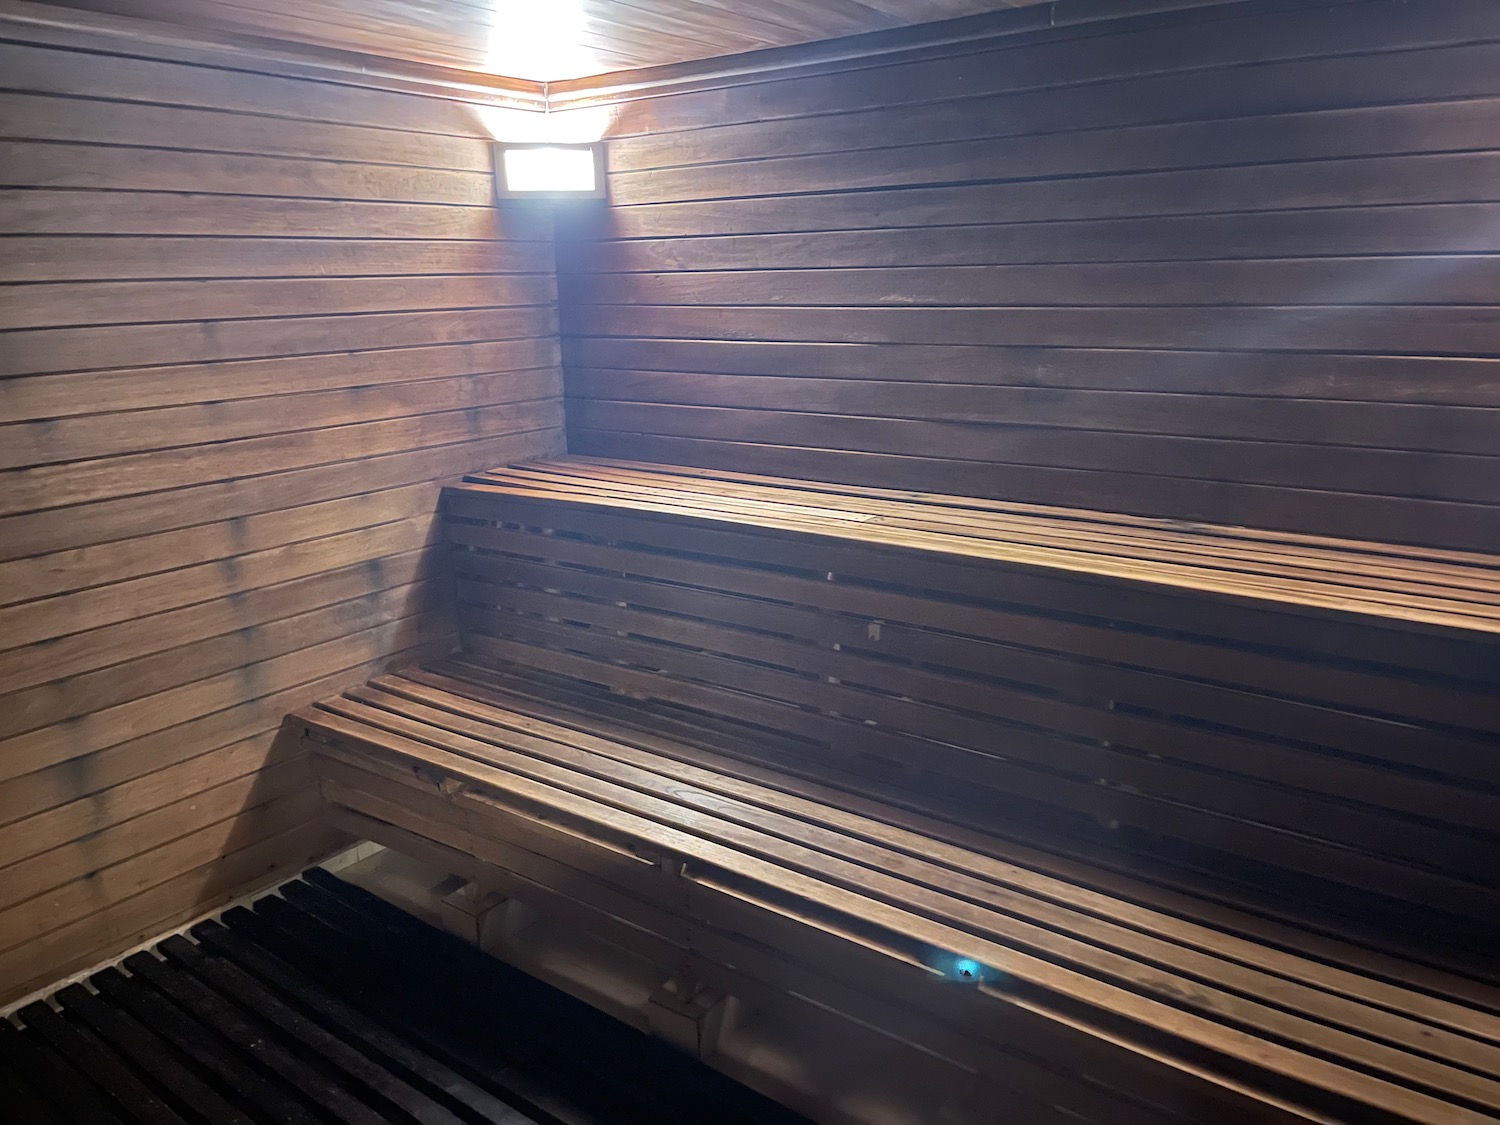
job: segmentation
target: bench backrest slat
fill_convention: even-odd
[[[485,483],[450,489],[445,504],[465,647],[472,657],[552,672],[774,732],[850,776],[949,810],[955,820],[992,827],[1013,820],[1094,848],[1123,848],[1159,863],[1164,881],[1194,870],[1241,883],[1268,900],[1315,903],[1338,914],[1398,918],[1421,906],[1421,927],[1466,947],[1482,945],[1500,911],[1500,739],[1495,634],[1372,613],[1356,613],[1200,589],[953,554],[913,542],[870,541],[858,520],[756,526],[752,499],[730,495],[724,519],[710,497],[695,509],[678,501],[693,478],[674,478],[662,512],[616,482],[590,490],[586,473],[557,493],[495,474]],[[1417,573],[1408,559],[1400,576],[1379,576],[1388,592]]]

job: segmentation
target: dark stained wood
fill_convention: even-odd
[[[496,1125],[617,1125],[714,1120],[730,1125],[797,1125],[804,1120],[679,1053],[317,869],[283,888],[279,909],[264,900],[166,941],[56,993],[55,1005],[28,1005],[25,1018],[0,1021],[0,1084],[6,1091],[5,1120],[30,1125],[82,1125],[185,1121],[226,1125],[407,1122],[440,1125],[482,1121]],[[577,1054],[599,1059],[579,1076]]]
[[[144,1077],[130,1070],[99,1036],[63,1017],[44,1002],[34,1002],[21,1010],[21,1017],[29,1030],[54,1051],[89,1073],[97,1075],[113,1108],[131,1120],[159,1121],[166,1125],[187,1125],[186,1120],[162,1099],[160,1094],[148,1084]]]
[[[779,912],[792,901],[836,927],[858,918],[863,952],[821,964],[834,981],[855,973],[862,993],[901,995],[902,961],[922,947],[975,952],[1006,984],[983,993],[919,994],[948,1018],[968,1004],[1026,1004],[986,1023],[973,1046],[998,1056],[995,1068],[1021,1068],[1015,1050],[1046,1053],[1071,1033],[1047,1020],[1048,994],[1056,990],[1137,1018],[1162,1000],[1173,1007],[1154,1012],[1157,1033],[1117,1032],[1112,1045],[1075,1040],[1073,1100],[1108,1091],[1116,1103],[1091,1120],[1146,1120],[1138,1100],[1145,1079],[1161,1105],[1217,1104],[1235,1120],[1283,1120],[1281,1107],[1238,1086],[1216,1088],[1201,1066],[1190,1076],[1158,1051],[1163,1042],[1189,1040],[1232,1054],[1249,1043],[1211,1027],[1220,1018],[1254,1026],[1268,1019],[1289,1040],[1375,1060],[1431,1092],[1445,1081],[1424,1054],[1434,1035],[1483,1070],[1493,1068],[1493,1016],[1271,949],[1149,910],[1126,898],[1096,895],[992,858],[997,840],[972,853],[891,826],[903,813],[879,804],[843,805],[850,798],[684,743],[595,720],[485,686],[480,677],[394,676],[302,716],[329,800],[439,841],[455,840],[479,860],[503,865],[511,854],[549,857],[574,873],[561,885],[588,899],[583,882],[611,883],[648,910],[689,894],[709,950],[715,929],[738,910],[740,932],[756,935],[795,958],[815,956],[818,942]],[[1480,1120],[1444,1098],[1481,1096],[1482,1086],[1452,1070],[1451,1087],[1435,1101],[1376,1079],[1370,1086],[1371,1107],[1407,1120]],[[1346,1099],[1371,1078],[1264,1044],[1254,1063]],[[691,862],[696,877],[679,890],[623,846]],[[1314,1014],[1359,1028],[1359,1036],[1298,1019]],[[1418,1011],[1466,1029],[1457,1035],[1413,1018]],[[1167,983],[1172,971],[1191,971],[1199,981],[1185,990]],[[1272,998],[1299,1013],[1255,1014],[1256,1005]],[[1279,979],[1244,968],[1243,958],[1274,964]],[[1397,1018],[1352,998],[1365,996],[1409,1014]],[[1159,1049],[1152,1059],[1117,1054],[1149,1043]],[[1409,1057],[1394,1049],[1406,1020]],[[986,947],[982,935],[1004,936],[1005,949]],[[715,891],[726,879],[734,894],[724,905]],[[932,927],[963,924],[966,936]],[[1151,1120],[1176,1119],[1160,1108]],[[1063,963],[1033,959],[1033,950]]]
[[[0,1022],[0,1051],[14,1070],[41,1084],[47,1092],[47,1097],[60,1108],[60,1114],[51,1120],[69,1122],[96,1121],[104,1125],[117,1125],[127,1119],[120,1116],[117,1106],[74,1068],[74,1056],[68,1052],[59,1053],[38,1035],[24,1035],[9,1020]]]
[[[1486,481],[1500,478],[1495,386],[1496,250],[1493,230],[1495,7],[1445,0],[1423,8],[1365,0],[1316,10],[1253,4],[1040,33],[757,73],[646,76],[638,83],[560,85],[553,108],[613,102],[610,212],[569,223],[559,248],[573,452],[744,471],[1493,552],[1500,549],[1500,513]]]
[[[517,466],[473,474],[467,479],[478,488],[454,488],[448,502],[462,512],[482,512],[484,497],[569,501],[620,509],[815,532],[833,527],[865,543],[930,549],[967,557],[1168,585],[1245,599],[1280,603],[1473,630],[1500,631],[1500,582],[1491,557],[1208,525],[1200,526],[1082,511],[890,490],[850,489],[793,480],[590,459],[578,459]]]
[[[1500,1110],[1500,981],[1491,955],[1500,900],[1493,859],[1500,787],[1496,761],[1500,568],[1494,555],[679,466],[577,457],[486,470],[444,491],[463,653],[371,681],[294,715],[334,822],[475,880],[496,880],[530,908],[665,964],[691,962],[749,1004],[758,989],[791,993],[1016,1092],[1038,1122],[1481,1122]],[[981,965],[981,988],[934,987],[950,956]],[[1066,1084],[1040,1077],[1047,1066],[1066,1066]]]
[[[180,923],[324,853],[340,839],[324,822],[296,741],[276,737],[285,712],[389,666],[451,645],[452,625],[437,549],[437,483],[505,458],[559,447],[561,416],[550,221],[490,205],[487,137],[474,110],[492,96],[474,88],[346,71],[31,20],[22,12],[4,23],[3,267],[0,481],[11,499],[0,518],[0,998],[13,997]]]
[[[1110,823],[1158,854],[1201,852],[1199,864],[1227,863],[1277,897],[1307,895],[1399,919],[1381,899],[1418,901],[1454,935],[1481,927],[1495,893],[1488,835],[1495,818],[1493,637],[1500,628],[1500,583],[1493,557],[1000,503],[615,462],[581,461],[490,471],[447,497],[465,641],[476,654],[618,688],[809,738],[852,769],[895,770],[892,783],[921,792],[923,776],[952,778],[939,801],[969,788],[971,799],[1044,821],[1059,808],[1084,837],[1090,822]]]
[[[1493,859],[1500,784],[1493,755],[1500,572],[1492,555],[707,469],[574,457],[478,472],[445,492],[464,650],[460,658],[381,677],[295,715],[336,822],[480,880],[491,870],[529,904],[668,964],[687,957],[732,975],[734,989],[786,989],[1086,1122],[1485,1121],[1500,1108],[1500,983],[1490,956],[1500,896]],[[994,977],[981,990],[933,990],[942,955],[970,957]],[[1037,1062],[1067,1063],[1071,1091],[1038,1086]]]
[[[403,1080],[399,1071],[410,1066],[420,1074],[419,1083],[437,1077],[469,1104],[503,1119],[504,1106],[457,1075],[443,1073],[441,1066],[424,1059],[394,1035],[370,1025],[333,998],[306,987],[286,966],[279,966],[269,957],[257,961],[260,970],[255,976],[222,957],[213,957],[180,936],[163,941],[159,951],[177,966],[256,1015],[287,1038],[300,1051],[333,1064],[353,1079],[359,1094],[382,1109],[388,1104],[432,1125],[452,1125],[460,1120],[443,1106],[431,1104],[420,1089]],[[333,1031],[303,1014],[282,996],[306,1005],[333,1024]],[[393,1063],[393,1073],[360,1050],[373,1048]]]
[[[156,1028],[170,1036],[176,1012],[149,1007],[139,1008],[127,1001],[121,1010],[77,983],[60,991],[55,998],[64,1010],[106,1040],[116,1053],[160,1086],[164,1086],[191,1111],[213,1121],[222,1121],[229,1125],[254,1125],[250,1117],[236,1109],[173,1054],[172,1048]],[[95,976],[90,982],[109,999],[137,993],[137,988],[113,968]],[[286,1119],[301,1123],[309,1119],[293,1111]],[[200,1031],[196,1038],[200,1043],[205,1038]]]

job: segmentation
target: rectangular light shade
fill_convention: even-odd
[[[506,197],[602,197],[604,193],[602,170],[602,151],[598,145],[516,145],[498,144],[497,149],[497,196]]]

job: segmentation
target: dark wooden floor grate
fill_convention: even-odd
[[[505,1125],[625,1125],[638,1122],[788,1123],[803,1120],[657,1040],[649,1038],[319,869],[248,908],[239,908],[129,959],[18,1013],[16,1024],[0,1019],[0,1117],[15,1123],[274,1123],[282,1125],[496,1122]]]

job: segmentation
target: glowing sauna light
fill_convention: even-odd
[[[1004,980],[1004,974],[974,959],[965,957],[943,950],[930,950],[924,959],[929,968],[936,970],[947,981],[960,984],[975,985],[994,985]]]
[[[542,199],[599,198],[605,194],[604,159],[600,140],[611,121],[611,111],[602,105],[557,113],[497,106],[475,106],[476,112],[495,142],[495,192],[498,199],[538,198]],[[601,69],[598,58],[588,44],[588,20],[579,0],[493,0],[486,70],[496,74],[547,81],[595,73]]]
[[[984,968],[975,960],[964,958],[960,958],[953,964],[952,971],[954,978],[961,981],[977,983],[984,978]]]
[[[496,193],[499,198],[547,197],[552,198],[599,198],[605,194],[601,145],[515,145],[502,143],[496,145]]]

